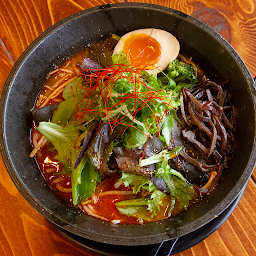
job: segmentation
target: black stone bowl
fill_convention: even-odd
[[[207,224],[227,208],[234,200],[247,182],[253,170],[255,162],[255,115],[254,82],[247,68],[244,63],[232,47],[218,34],[206,25],[192,17],[178,11],[160,6],[136,3],[125,3],[102,6],[86,10],[71,16],[61,21],[47,30],[32,43],[21,56],[15,64],[7,80],[2,93],[1,102],[1,152],[7,169],[14,183],[25,198],[38,212],[55,225],[73,234],[99,242],[117,245],[143,245],[156,243],[185,235]],[[239,115],[236,130],[237,147],[229,164],[229,168],[223,175],[217,188],[207,197],[177,216],[164,220],[143,225],[116,225],[96,219],[80,212],[60,199],[47,185],[39,170],[35,161],[29,157],[31,149],[29,141],[31,120],[30,119],[30,111],[41,88],[45,81],[47,74],[69,57],[84,49],[87,44],[102,41],[112,33],[121,35],[129,31],[146,27],[159,28],[170,32],[176,36],[181,46],[181,53],[192,57],[195,62],[200,65],[210,78],[218,82],[227,78],[231,80],[229,88]]]

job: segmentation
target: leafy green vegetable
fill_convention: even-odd
[[[166,149],[161,151],[160,153],[156,154],[151,157],[144,159],[140,159],[139,166],[141,167],[146,166],[152,164],[158,163],[164,161],[166,159],[170,159],[178,155],[181,149],[181,147],[177,147],[170,151],[166,150]]]
[[[160,90],[162,89],[159,84],[156,78],[155,77],[150,75],[147,71],[143,70],[141,72],[142,77],[147,81],[148,85],[156,90]]]
[[[162,206],[165,210],[165,207],[169,207],[168,206],[167,200],[165,200],[167,196],[166,194],[158,190],[156,190],[151,194],[150,198],[140,198],[128,200],[121,201],[116,203],[115,206],[116,206],[120,213],[125,214],[129,216],[133,216],[138,218],[147,220],[148,221],[152,221],[152,218],[160,212]]]
[[[181,209],[186,209],[188,206],[190,202],[196,195],[195,190],[194,192],[193,186],[188,183],[187,182],[181,173],[171,168],[168,164],[168,156],[166,155],[163,160],[163,161],[156,164],[156,169],[155,176],[164,180],[167,186],[167,192],[169,192],[172,197],[173,198],[177,199],[180,204]]]
[[[77,95],[81,95],[82,93],[81,89],[82,89],[81,85],[83,80],[81,76],[77,78],[66,86],[64,90],[62,95],[64,99],[66,99],[70,97],[76,97]]]
[[[52,143],[54,147],[58,152],[57,158],[63,166],[64,168],[64,172],[70,173],[71,155],[71,154],[74,149],[79,131],[78,127],[77,127],[73,125],[69,125],[65,127],[55,124],[51,122],[40,122],[38,127],[37,128],[40,133],[46,137],[46,139]]]
[[[77,150],[72,152],[71,151],[72,159],[72,171],[71,175],[72,193],[73,203],[76,205],[79,201],[78,187],[81,183],[82,179],[82,172],[84,167],[86,163],[86,159],[84,157],[82,160],[79,165],[78,165],[76,169],[74,168],[74,164],[79,153],[79,151]]]
[[[66,99],[66,100],[61,102],[58,107],[53,116],[51,122],[57,124],[61,126],[63,126],[67,125],[70,120],[71,122],[71,118],[70,117],[74,114],[75,108],[74,99],[70,97],[71,98]]]
[[[162,206],[163,202],[163,197],[164,199],[167,195],[163,192],[159,191],[161,190],[158,190],[158,189],[154,191],[151,195],[151,197],[148,203],[148,210],[149,210],[154,214],[152,215],[158,214],[156,213],[160,211],[160,206]]]
[[[167,115],[164,120],[164,123],[161,130],[161,134],[162,136],[160,138],[168,147],[171,139],[171,130],[174,124],[173,120],[173,116],[171,115]]]
[[[148,138],[144,133],[139,130],[136,129],[132,127],[131,127],[124,133],[123,138],[123,143],[126,148],[132,148],[139,147],[145,143],[147,143],[146,142]]]
[[[81,101],[83,96],[81,92],[81,88],[80,86],[82,82],[82,77],[79,77],[73,81],[66,86],[63,92],[63,97],[65,100],[60,103],[57,109],[54,113],[51,122],[62,126],[67,125],[70,121],[74,120],[74,116],[77,109],[77,104],[78,106]]]
[[[139,198],[117,202],[115,205],[120,212],[120,213],[125,214],[129,216],[132,216],[149,221],[152,221],[152,217],[158,214],[163,206],[168,207],[167,195],[159,190],[157,188],[154,183],[150,181],[148,177],[142,176],[137,175],[123,172],[121,179],[126,187],[130,186],[133,190],[134,194],[138,193],[143,189],[148,191],[150,198]]]
[[[113,64],[119,64],[130,65],[130,64],[127,58],[126,57],[125,53],[123,50],[122,52],[113,54],[112,56],[112,60]]]
[[[94,193],[97,183],[100,182],[100,177],[98,172],[86,157],[84,157],[76,169],[74,168],[74,164],[76,160],[79,153],[79,149],[74,150],[75,146],[81,140],[77,140],[79,132],[79,128],[71,124],[64,127],[50,122],[40,122],[37,129],[47,138],[47,140],[51,142],[58,152],[57,158],[63,166],[63,170],[66,174],[71,172],[72,191],[73,203],[75,204],[79,203],[83,199],[87,199]],[[84,133],[80,136],[83,137]]]
[[[129,216],[137,217],[139,219],[143,219],[150,222],[153,219],[147,214],[149,213],[145,205],[141,206],[137,206],[133,205],[132,206],[120,207],[117,205],[116,206],[117,208],[120,213]]]
[[[77,168],[72,170],[71,178],[72,186],[72,190],[73,204],[75,205],[81,202],[81,200],[87,200],[94,192],[96,188],[96,186],[101,180],[99,172],[94,167],[86,157],[84,157],[81,162]],[[75,156],[74,161],[76,158]]]
[[[137,194],[142,188],[147,190],[150,192],[151,192],[155,190],[155,187],[153,183],[151,182],[150,181],[148,177],[144,176],[137,175],[129,173],[122,172],[122,177],[119,179],[122,180],[125,186],[127,187],[131,186],[132,189],[134,194]]]

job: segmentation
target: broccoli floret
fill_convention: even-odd
[[[197,77],[196,70],[193,66],[193,65],[185,63],[177,59],[176,59],[170,63],[167,68],[167,75],[177,83],[182,82],[180,83],[184,83],[195,84],[197,81]]]

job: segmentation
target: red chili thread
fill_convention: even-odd
[[[161,94],[162,90],[158,90],[153,89],[144,82],[140,75],[141,70],[121,64],[117,64],[101,69],[95,70],[90,74],[91,70],[85,70],[81,72],[84,82],[83,81],[85,92],[82,99],[83,100],[87,99],[85,107],[81,110],[77,104],[75,118],[81,120],[82,120],[89,114],[100,120],[105,117],[110,126],[111,134],[116,126],[121,124],[121,125],[125,126],[124,131],[130,126],[148,136],[149,136],[132,124],[137,115],[144,107],[148,107],[152,113],[158,126],[158,136],[160,132],[159,119],[155,114],[153,110],[148,104],[157,100],[161,102],[166,106],[164,112],[167,112],[168,107],[173,107],[172,104],[165,101],[166,97]],[[117,101],[114,105],[111,101],[111,96],[114,84],[120,79],[125,79],[134,84],[134,90],[128,93],[123,93],[119,97],[115,97]],[[134,104],[132,109],[128,110],[128,113],[122,113],[122,106],[129,100],[134,100]],[[141,83],[149,90],[145,92],[140,92],[138,89]],[[113,116],[112,111],[119,107],[120,107],[121,111]],[[128,115],[132,115],[131,119]],[[97,101],[100,97],[100,102]],[[103,107],[100,107],[101,103]],[[131,122],[128,122],[129,118]]]

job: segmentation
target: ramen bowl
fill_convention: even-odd
[[[255,162],[255,113],[254,82],[245,64],[233,48],[217,33],[203,23],[190,16],[172,9],[154,5],[135,3],[125,3],[101,6],[83,11],[69,17],[57,23],[42,34],[28,47],[15,64],[4,86],[1,99],[1,153],[10,176],[18,189],[27,201],[41,214],[52,223],[62,229],[75,235],[98,242],[116,245],[144,245],[157,243],[183,236],[206,225],[223,212],[237,197],[246,184],[254,168]],[[238,115],[235,134],[237,145],[232,158],[229,162],[229,167],[223,174],[216,189],[202,200],[174,217],[152,223],[137,225],[112,224],[92,217],[82,213],[76,208],[62,200],[46,183],[34,159],[28,157],[31,151],[30,140],[31,119],[30,112],[49,72],[73,55],[83,50],[86,45],[103,41],[113,33],[120,35],[133,30],[147,27],[163,29],[172,33],[180,43],[182,54],[192,57],[194,62],[198,64],[213,81],[220,81],[230,79],[229,90],[233,97],[233,102],[237,109]]]

